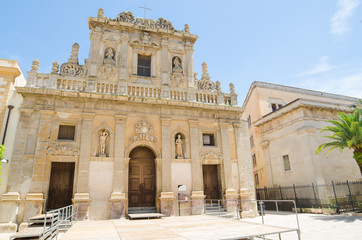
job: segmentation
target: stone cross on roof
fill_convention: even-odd
[[[146,11],[149,10],[153,10],[149,8],[147,8],[146,3],[145,3],[143,7],[139,7],[139,8],[143,8],[144,10],[144,19],[146,19]]]

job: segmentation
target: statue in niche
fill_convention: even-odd
[[[105,51],[105,55],[103,63],[105,64],[109,64],[114,65],[115,63],[115,57],[114,50],[111,48],[109,48]]]
[[[182,142],[181,136],[179,133],[175,142],[176,146],[176,158],[183,158],[183,140]]]
[[[175,73],[182,73],[183,70],[182,70],[180,58],[178,57],[174,57],[173,64],[172,72]]]
[[[99,140],[100,152],[99,156],[105,157],[106,156],[105,152],[106,146],[106,140],[109,134],[108,133],[106,130],[103,130],[99,136]]]

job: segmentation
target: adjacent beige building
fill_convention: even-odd
[[[248,121],[249,135],[253,166],[253,173],[256,188],[265,187],[298,185],[330,183],[332,181],[359,180],[361,176],[358,165],[353,158],[352,151],[345,149],[342,153],[334,149],[327,157],[325,150],[316,156],[315,149],[320,145],[328,140],[322,136],[328,135],[328,132],[320,133],[321,128],[329,124],[325,120],[336,118],[338,112],[353,112],[353,105],[358,105],[358,99],[350,97],[327,93],[303,89],[262,82],[253,82],[244,103],[243,119]]]
[[[190,200],[189,205],[194,209],[192,214],[199,214],[203,208],[204,198],[231,199],[255,199],[247,124],[241,117],[243,109],[238,104],[234,86],[230,83],[230,93],[222,92],[219,82],[211,82],[206,63],[202,64],[202,74],[199,78],[194,71],[193,48],[197,36],[191,33],[188,25],[182,30],[176,30],[168,20],[161,18],[157,20],[135,18],[131,12],[123,12],[114,19],[106,18],[100,8],[97,17],[88,18],[91,45],[88,58],[82,65],[78,59],[79,44],[74,43],[68,62],[62,63],[54,62],[50,73],[38,73],[39,60],[34,60],[25,86],[15,88],[23,98],[10,165],[10,170],[0,206],[1,222],[24,222],[30,217],[47,209],[57,208],[72,203],[86,203],[81,210],[89,219],[103,219],[123,217],[131,207],[155,207],[159,212],[171,215],[175,213],[175,203],[179,192]]]

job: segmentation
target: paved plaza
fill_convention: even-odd
[[[248,235],[256,231],[262,231],[285,230],[297,227],[294,214],[268,214],[263,218],[267,227],[260,226],[261,221],[261,217],[243,220],[239,221],[225,218],[203,215],[199,216],[177,217],[170,217],[161,219],[145,220],[138,220],[130,221],[125,219],[117,220],[86,221],[78,222],[66,233],[60,238],[63,240],[68,240],[72,239],[76,240],[95,239],[114,240],[119,239],[126,240],[131,239],[135,240],[148,239],[225,239]],[[306,214],[298,214],[301,231],[301,236],[303,240],[343,239],[354,240],[361,239],[362,231],[362,217],[343,215],[328,215]],[[282,234],[282,240],[288,240],[297,239],[297,234],[293,232]],[[8,239],[11,234],[0,234],[0,240]],[[279,239],[276,235],[270,237],[270,239]]]

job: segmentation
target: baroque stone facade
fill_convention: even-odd
[[[197,36],[191,33],[188,25],[181,31],[176,30],[168,20],[160,18],[156,21],[149,19],[135,18],[131,12],[123,12],[114,19],[105,18],[101,8],[97,17],[88,18],[91,45],[88,58],[80,65],[78,59],[79,44],[75,43],[72,48],[71,55],[66,63],[54,62],[50,74],[38,73],[39,60],[34,61],[25,86],[16,88],[24,99],[20,109],[21,115],[16,132],[17,140],[14,145],[6,191],[2,196],[16,196],[11,204],[20,207],[15,221],[20,224],[32,215],[59,205],[54,199],[54,187],[59,183],[59,189],[72,189],[69,198],[73,203],[85,204],[82,209],[85,218],[98,219],[119,218],[126,215],[130,206],[156,207],[157,211],[169,215],[174,215],[179,185],[185,185],[187,190],[183,192],[196,206],[203,207],[203,200],[211,194],[206,188],[212,188],[219,199],[254,199],[251,161],[246,121],[241,120],[242,109],[237,104],[237,96],[231,83],[229,93],[222,93],[219,82],[213,83],[208,73],[207,64],[202,64],[203,74],[199,80],[194,72],[193,49]],[[217,186],[208,186],[203,177],[206,165],[216,170]]]

